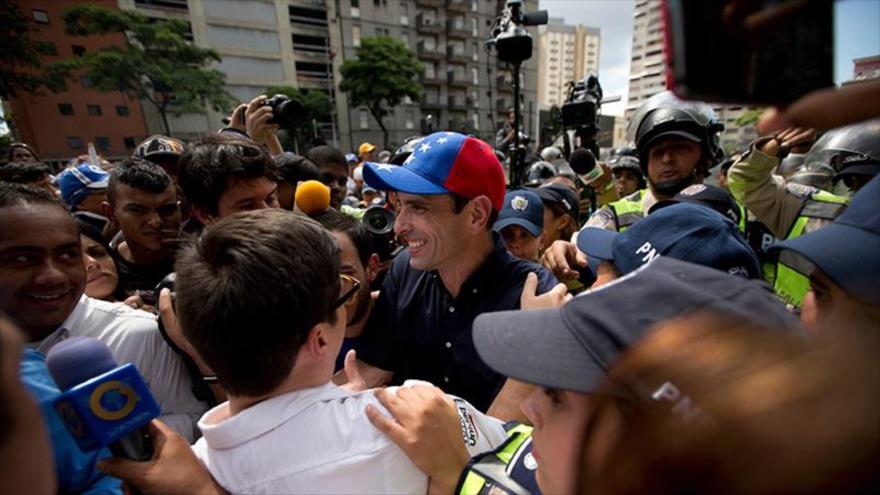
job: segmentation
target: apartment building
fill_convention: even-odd
[[[109,158],[119,158],[129,155],[139,141],[147,135],[140,102],[119,92],[107,93],[94,90],[88,78],[83,76],[74,81],[69,81],[67,90],[56,94],[46,91],[37,95],[22,93],[16,98],[12,98],[5,107],[11,117],[19,138],[35,148],[43,160],[51,162],[62,162],[79,155],[87,153],[88,143],[94,143],[97,152]],[[48,42],[53,52],[42,57],[44,63],[79,56],[104,47],[124,43],[122,35],[109,36],[73,37],[66,34],[61,16],[62,12],[75,4],[76,0],[14,0],[15,5],[32,21],[31,41]],[[115,0],[93,2],[109,8],[115,8]]]
[[[582,26],[567,26],[562,18],[550,18],[548,24],[539,28],[538,55],[538,100],[541,107],[561,106],[566,99],[570,82],[583,79],[588,71],[599,72],[600,29]]]

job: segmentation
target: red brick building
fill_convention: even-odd
[[[33,146],[45,161],[64,160],[87,152],[88,143],[92,141],[99,153],[108,158],[119,158],[129,155],[138,142],[146,136],[147,132],[139,100],[118,92],[99,92],[91,88],[87,77],[81,76],[68,82],[68,90],[57,94],[44,90],[42,95],[37,96],[21,93],[6,105],[21,140]],[[127,42],[122,35],[95,37],[74,37],[65,33],[61,12],[75,4],[77,0],[14,0],[22,11],[32,22],[31,40],[49,42],[54,45],[57,55],[44,56],[44,62],[70,58],[108,46],[121,44]],[[91,0],[92,3],[111,8],[118,8],[115,0]]]

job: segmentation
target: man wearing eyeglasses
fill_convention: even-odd
[[[332,209],[311,217],[333,234],[339,244],[340,250],[341,271],[344,285],[357,283],[358,288],[347,304],[347,320],[344,339],[336,363],[336,371],[343,369],[346,354],[357,346],[362,336],[365,324],[368,319],[372,309],[371,285],[378,273],[379,258],[375,251],[370,236],[362,222],[348,215]]]
[[[340,248],[332,235],[315,221],[277,208],[237,213],[218,221],[205,231],[195,245],[182,250],[177,265],[176,302],[182,331],[227,393],[228,401],[208,411],[198,423],[204,436],[192,448],[214,478],[229,493],[425,493],[428,479],[395,445],[370,424],[363,412],[366,406],[381,407],[371,392],[352,393],[331,383],[336,358],[345,335],[348,303],[359,292],[359,281],[340,273]],[[505,438],[501,422],[484,416],[465,403],[465,416],[477,432],[473,450],[499,444]]]

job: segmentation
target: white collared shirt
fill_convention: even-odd
[[[45,354],[57,343],[71,336],[85,336],[94,338],[107,345],[118,364],[133,363],[142,375],[162,412],[160,419],[191,442],[200,436],[195,424],[208,405],[196,399],[191,390],[192,382],[181,359],[165,342],[159,332],[155,316],[147,312],[133,309],[122,303],[112,303],[91,298],[83,295],[72,312],[59,328],[39,343],[37,350]]]
[[[428,479],[393,442],[371,424],[363,411],[368,403],[387,413],[370,390],[353,394],[328,383],[323,386],[286,393],[260,402],[233,416],[223,419],[228,413],[228,403],[221,404],[207,413],[198,423],[204,435],[192,448],[207,467],[216,481],[230,493],[323,493],[344,494],[367,493],[426,493]],[[483,415],[468,405],[467,414],[473,443],[467,446],[472,455],[489,450],[502,443],[506,438],[502,421]]]

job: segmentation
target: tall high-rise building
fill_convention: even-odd
[[[567,96],[570,82],[583,79],[588,71],[599,72],[600,29],[580,25],[574,26],[565,25],[562,18],[550,18],[547,26],[539,27],[538,56],[538,100],[540,105],[545,108],[555,105],[561,107]]]
[[[60,162],[87,152],[88,143],[93,143],[98,152],[108,158],[115,159],[129,155],[139,141],[147,135],[140,102],[120,92],[97,92],[87,77],[82,76],[73,81],[68,81],[66,90],[56,94],[46,91],[36,95],[22,92],[15,98],[11,98],[5,108],[20,139],[34,147],[44,161]],[[47,43],[53,53],[41,56],[44,63],[80,56],[86,53],[125,42],[123,35],[80,37],[72,37],[66,33],[61,15],[64,10],[76,4],[76,0],[14,0],[15,4],[31,22],[30,40]],[[115,0],[105,0],[93,2],[108,8],[115,8]]]
[[[662,9],[661,0],[637,0],[635,4],[628,98],[625,115],[627,124],[637,108],[652,96],[666,90],[665,58],[663,38]],[[753,125],[739,126],[736,121],[743,113],[754,108],[749,106],[727,105],[712,105],[719,119],[726,126],[721,136],[721,145],[730,152],[741,151],[756,137],[756,131]]]
[[[503,122],[507,111],[514,104],[511,72],[497,61],[496,55],[487,53],[484,46],[494,22],[505,2],[481,0],[338,0],[331,35],[335,46],[341,46],[335,64],[355,58],[361,38],[383,36],[399,39],[415,53],[424,70],[421,79],[424,94],[419,102],[406,101],[393,110],[383,121],[388,130],[391,144],[398,144],[408,137],[429,130],[452,129],[468,131],[492,143],[497,124]],[[339,93],[336,103],[344,142],[351,148],[365,140],[381,146],[383,136],[378,124],[366,109],[350,107],[345,93]],[[531,131],[537,124],[536,92],[537,60],[534,56],[522,66],[523,114],[525,128]],[[534,10],[537,6],[537,0],[526,0],[523,10]],[[537,45],[536,29],[529,28],[535,38],[533,50]]]

